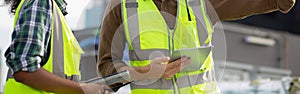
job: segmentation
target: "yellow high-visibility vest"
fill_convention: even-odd
[[[50,56],[47,62],[43,67],[45,69],[50,72],[59,76],[70,80],[79,81],[80,77],[79,64],[80,66],[80,56],[83,52],[76,39],[72,32],[68,26],[61,11],[54,0],[52,0],[53,11],[52,20],[51,44]],[[53,94],[53,93],[40,90],[31,87],[24,84],[17,82],[14,78],[10,77],[7,81],[4,88],[4,94]],[[23,16],[18,14],[22,11],[29,0],[21,0],[21,1],[16,11],[15,17],[14,20],[15,21],[14,25],[15,27],[19,16]]]
[[[174,29],[170,29],[167,24],[162,14],[168,15],[172,18],[171,14],[167,14],[159,11],[155,4],[153,0],[122,0],[122,15],[126,38],[128,45],[129,54],[130,62],[131,66],[146,66],[150,64],[149,58],[153,53],[158,52],[162,53],[165,56],[170,56],[174,50],[178,50],[184,48],[194,48],[204,46],[211,46],[211,42],[213,30],[212,24],[207,14],[204,0],[177,0],[177,11],[176,24]],[[134,94],[214,94],[218,91],[214,80],[205,78],[213,78],[214,74],[209,74],[212,70],[213,64],[212,53],[211,50],[208,56],[202,66],[196,71],[184,72],[180,72],[176,74],[176,76],[169,79],[160,78],[155,82],[150,84],[142,85],[131,83],[131,93]],[[201,37],[200,38],[201,34],[206,34],[206,37]]]

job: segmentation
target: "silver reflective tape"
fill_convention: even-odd
[[[178,88],[190,87],[195,85],[202,84],[204,83],[203,76],[204,73],[201,73],[201,74],[189,76],[184,76],[180,78],[177,78],[177,84]]]
[[[53,63],[52,67],[53,73],[61,77],[65,78],[64,67],[64,50],[62,28],[62,24],[60,16],[58,12],[59,12],[57,8],[57,6],[55,2],[56,1],[52,1],[53,12],[54,24],[52,32],[53,38],[52,36],[53,43],[52,47],[53,46],[52,53],[53,51],[52,58],[53,56],[52,61],[52,65]]]
[[[173,90],[173,86],[174,87],[171,79],[169,80],[167,80],[162,78],[160,79],[159,79],[155,82],[151,84],[143,85],[139,85],[132,83],[131,85],[131,89],[152,89],[167,90]]]
[[[144,85],[140,85],[134,84],[132,82],[131,87],[133,89],[152,89],[169,90],[173,90],[174,85],[173,84],[171,79],[167,80],[167,79],[162,78],[160,79],[155,82],[151,84]],[[202,78],[204,73],[201,73],[201,74],[189,76],[185,76],[178,78],[177,79],[177,84],[178,88],[182,88],[189,87],[196,85],[205,83],[205,82]]]
[[[203,32],[207,30],[206,29],[205,25],[201,24],[203,23],[199,21],[201,20],[196,19],[198,34],[198,38],[200,42],[201,46],[205,46],[208,44],[205,44],[206,41],[208,37],[208,34],[205,32]]]
[[[136,0],[126,0],[126,4],[127,16],[128,32],[129,32],[130,40],[133,43],[131,43],[134,49],[140,49],[140,43],[139,28],[138,15],[137,11],[137,7],[132,7],[134,6],[138,6],[138,2],[137,4]]]
[[[126,8],[137,8],[138,7],[138,3],[137,2],[133,2],[131,3],[126,3]]]
[[[201,4],[200,0],[190,0],[188,3],[190,7],[191,7],[193,11],[195,16],[196,16],[197,27],[198,33],[198,37],[201,44],[201,46],[206,46],[209,44],[205,44],[205,43],[209,36],[207,24],[206,25],[204,15],[206,15],[206,14],[202,14],[207,12],[203,11],[205,12],[202,11],[202,8],[205,8],[205,6],[201,6]]]
[[[129,50],[129,52],[128,52],[130,60],[148,60],[156,58],[158,58],[154,56],[160,56],[158,57],[165,56],[169,56],[169,50],[163,49],[148,49],[146,50],[136,49],[133,51],[134,50]]]

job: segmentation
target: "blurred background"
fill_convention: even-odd
[[[225,34],[227,47],[215,50],[220,50],[227,49],[227,59],[216,63],[216,69],[217,79],[224,94],[290,94],[287,92],[291,91],[296,92],[292,94],[300,94],[296,89],[300,90],[299,84],[300,70],[300,57],[300,49],[299,51],[300,43],[300,2],[297,2],[296,6],[287,14],[283,14],[278,12],[274,12],[262,15],[251,16],[243,20],[222,22],[222,27],[217,26],[216,29],[220,29],[224,30],[224,33],[215,33],[214,38],[217,40],[221,40]],[[97,76],[96,69],[96,60],[99,42],[99,27],[101,24],[103,14],[107,4],[107,0],[65,0],[69,3],[67,9],[69,13],[66,17],[67,21],[85,52],[82,56],[81,65],[82,80],[86,80]],[[9,45],[12,31],[13,15],[8,13],[8,6],[4,7],[0,7],[0,54],[1,52],[0,61],[0,94],[3,92],[3,88],[6,78],[7,69],[3,55],[8,46]],[[121,89],[122,94],[129,93],[129,86]],[[215,44],[221,44],[225,41],[215,41]],[[4,4],[2,0],[0,4]]]

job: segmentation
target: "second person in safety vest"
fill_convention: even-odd
[[[196,70],[186,71],[180,71],[191,63],[191,59],[188,57],[183,57],[179,59],[171,62],[169,58],[175,50],[190,48],[205,47],[212,47],[211,38],[212,40],[213,26],[218,20],[228,20],[241,19],[254,14],[266,13],[279,10],[284,13],[288,12],[294,4],[295,0],[218,0],[111,0],[106,10],[101,27],[101,31],[98,60],[98,69],[101,74],[105,76],[123,70],[129,70],[132,78],[127,80],[131,82],[131,94],[138,94],[213,94],[220,93],[215,81],[214,82],[213,62],[212,53],[210,50],[201,67]],[[129,61],[125,61],[123,58],[123,53],[124,49],[128,49]],[[112,87],[116,87],[123,84],[122,83],[111,86]],[[206,35],[206,37],[202,37],[202,33]],[[214,16],[213,10],[216,12]],[[204,55],[206,53],[200,53]]]

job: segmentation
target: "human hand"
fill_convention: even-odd
[[[109,87],[105,85],[95,84],[94,83],[90,84],[80,83],[81,89],[83,90],[84,94],[112,94],[109,92],[110,88]]]
[[[136,71],[131,71],[131,76],[133,80],[143,80],[147,79],[164,78],[170,78],[172,77],[178,72],[189,64],[191,63],[191,62],[190,58],[186,57],[182,57],[181,59],[176,60],[172,62],[169,62],[169,57],[163,57],[161,58],[157,58],[151,61],[152,62],[148,65],[143,67],[134,67],[134,70]],[[170,63],[167,63],[168,62]]]
[[[169,62],[166,66],[166,69],[163,75],[162,74],[162,78],[170,78],[172,77],[181,70],[191,63],[191,61],[190,57],[183,57],[174,61]]]
[[[289,12],[290,10],[294,5],[296,1],[297,0],[278,0],[278,1],[277,5],[280,11],[280,12],[285,13]]]

